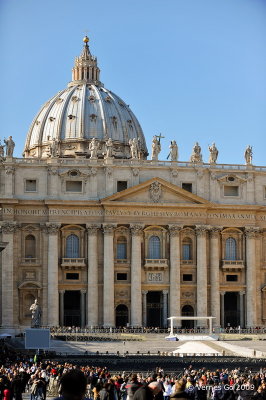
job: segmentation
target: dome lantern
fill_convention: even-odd
[[[83,39],[84,45],[80,56],[75,58],[75,64],[72,70],[72,81],[69,86],[72,86],[81,82],[94,83],[92,84],[100,85],[101,83],[99,80],[100,74],[100,70],[97,65],[97,58],[91,55],[90,50],[88,45],[89,39],[86,35]]]

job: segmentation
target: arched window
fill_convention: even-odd
[[[157,236],[151,236],[149,240],[149,246],[148,250],[149,256],[148,258],[151,259],[160,259],[161,257],[161,248],[160,238]]]
[[[74,235],[75,234],[71,234],[67,237],[66,242],[66,258],[79,258],[79,240],[78,236]]]
[[[182,260],[192,260],[192,240],[189,238],[184,238],[184,240],[182,242]]]
[[[236,241],[234,238],[230,237],[227,240],[226,238],[225,251],[225,259],[228,260],[236,260],[237,258],[237,246]]]
[[[36,258],[36,240],[34,236],[32,235],[27,235],[25,239],[25,258]]]
[[[121,260],[122,259],[127,259],[127,242],[126,238],[121,236],[122,237],[118,237],[117,242],[117,259]]]

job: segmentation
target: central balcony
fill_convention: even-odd
[[[145,259],[144,270],[147,271],[162,271],[167,269],[168,267],[168,259]]]
[[[61,268],[65,270],[76,270],[85,269],[86,265],[86,259],[84,258],[62,258],[61,263]]]
[[[222,260],[222,270],[227,271],[240,271],[244,269],[245,268],[244,261],[242,260]]]

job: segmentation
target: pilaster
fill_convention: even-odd
[[[181,316],[180,297],[180,291],[181,293],[180,284],[180,232],[183,226],[179,225],[170,225],[168,226],[170,238],[170,316]]]
[[[211,316],[215,317],[214,326],[219,327],[220,325],[220,279],[219,264],[220,262],[219,257],[219,253],[220,233],[223,227],[218,226],[210,227],[210,281],[211,291],[210,295],[211,299],[210,304],[211,302]]]
[[[136,327],[142,325],[142,316],[141,293],[141,241],[143,234],[143,225],[137,224],[131,224],[130,227],[132,240],[131,249],[131,325]]]
[[[10,328],[14,326],[14,284],[13,280],[14,272],[14,235],[18,227],[16,222],[9,221],[1,223],[2,239],[3,242],[7,242],[7,246],[5,248],[2,253],[2,297],[1,301],[2,309],[2,326],[7,328],[10,327]]]
[[[104,326],[107,327],[111,327],[115,325],[114,304],[114,257],[113,238],[114,230],[116,226],[115,224],[103,223],[104,239],[104,276],[103,299],[103,304]]]
[[[98,280],[98,242],[97,238],[98,234],[98,230],[100,229],[100,225],[94,224],[87,224],[88,242],[88,279],[87,302],[87,326],[98,326],[98,311],[99,307]]]
[[[59,229],[61,225],[59,223],[49,222],[46,225],[46,231],[48,235],[48,326],[57,326],[59,323],[59,304],[58,281],[58,235]]]
[[[205,225],[197,225],[195,230],[197,237],[197,316],[208,316],[207,299],[207,250],[206,248],[207,242],[206,238],[209,227]],[[197,321],[198,326],[206,326],[206,321]]]

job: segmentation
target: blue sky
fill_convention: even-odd
[[[218,163],[244,164],[243,152],[246,146],[251,143],[254,152],[253,163],[257,165],[266,165],[265,148],[266,116],[266,0],[104,0],[100,1],[82,0],[0,0],[0,41],[1,55],[0,72],[2,93],[1,106],[1,124],[0,139],[12,135],[16,142],[15,155],[21,157],[27,131],[33,118],[43,103],[66,86],[71,79],[71,70],[75,56],[81,52],[83,33],[88,30],[91,52],[98,57],[98,63],[101,70],[101,80],[107,88],[120,96],[132,109],[141,123],[150,152],[152,136],[160,132],[164,135],[160,159],[166,159],[170,140],[176,139],[179,147],[179,159],[185,161],[189,159],[195,141],[199,142],[202,148],[204,161],[208,160],[208,147],[214,140],[219,150]]]

